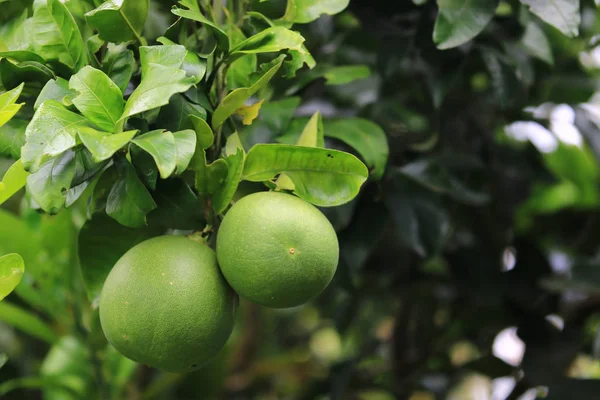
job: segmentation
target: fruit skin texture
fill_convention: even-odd
[[[100,299],[100,322],[108,341],[121,353],[132,360],[170,372],[190,371],[200,368],[214,357],[225,344],[233,328],[237,296],[227,284],[218,268],[214,251],[207,246],[181,236],[162,236],[147,240],[131,248],[116,264],[105,281]]]
[[[223,274],[231,286],[239,295],[264,306],[276,308],[293,307],[304,303],[315,297],[324,290],[333,278],[337,267],[339,255],[339,246],[335,231],[328,219],[314,206],[292,195],[273,192],[259,192],[244,197],[233,205],[224,218],[218,232],[217,241],[217,257]]]

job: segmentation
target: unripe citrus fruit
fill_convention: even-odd
[[[217,265],[215,252],[207,246],[181,236],[163,236],[147,240],[131,248],[116,264],[105,281],[100,298],[100,319],[103,330],[109,342],[126,357],[144,364],[172,372],[187,371],[197,369],[212,359],[224,345],[232,331],[237,297],[223,278]]]
[[[315,297],[325,289],[333,277],[338,263],[339,249],[336,233],[327,218],[314,206],[292,195],[272,192],[259,192],[244,197],[233,205],[222,221],[217,238],[217,257],[223,274],[233,289],[242,296],[254,302],[268,307],[281,308],[297,306]]]

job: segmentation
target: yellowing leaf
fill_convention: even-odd
[[[243,117],[242,123],[245,125],[251,125],[253,121],[257,118],[261,107],[264,100],[260,100],[260,101],[249,106],[242,106],[236,110],[236,114]]]
[[[0,95],[0,128],[6,123],[17,113],[24,103],[19,104],[15,104],[24,86],[24,83],[22,83],[17,87]]]

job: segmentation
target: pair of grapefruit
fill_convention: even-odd
[[[297,306],[318,295],[330,282],[337,268],[339,249],[336,234],[328,219],[314,206],[292,195],[270,192],[260,192],[242,198],[227,213],[218,231],[216,253],[209,247],[182,236],[163,236],[147,240],[130,249],[116,264],[105,281],[100,300],[100,317],[103,330],[110,343],[124,355],[136,361],[168,371],[177,372],[195,370],[210,361],[224,345],[232,331],[238,294],[249,300],[268,307],[281,308]]]

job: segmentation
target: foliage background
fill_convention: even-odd
[[[243,303],[235,331],[220,357],[204,369],[188,375],[167,374],[131,363],[106,345],[80,276],[77,237],[87,217],[85,204],[78,203],[54,217],[38,212],[21,196],[12,199],[0,209],[0,254],[19,252],[30,270],[23,280],[36,278],[32,296],[13,294],[0,304],[0,351],[7,360],[0,370],[0,392],[10,399],[36,398],[61,399],[91,398],[98,394],[112,398],[177,399],[206,398],[249,399],[508,399],[544,397],[550,399],[594,399],[600,392],[598,355],[600,338],[598,239],[600,227],[599,201],[600,111],[596,93],[600,63],[596,35],[600,30],[597,8],[593,1],[556,0],[548,1],[441,0],[427,1],[352,0],[346,10],[334,16],[324,15],[310,24],[293,26],[306,38],[306,45],[318,63],[314,70],[303,69],[293,80],[275,79],[267,91],[269,99],[251,126],[238,126],[243,145],[276,141],[292,143],[315,110],[323,114],[325,134],[365,128],[352,118],[365,118],[381,126],[389,144],[389,157],[382,180],[370,179],[355,200],[343,206],[323,209],[338,231],[341,249],[340,265],[333,284],[314,302],[296,309],[273,311]],[[152,1],[143,34],[151,43],[175,21],[169,1]],[[273,18],[284,14],[285,1],[253,2],[252,7]],[[524,343],[524,357],[509,357],[497,340],[500,333],[512,343]],[[65,3],[80,24],[93,2],[70,0]],[[0,128],[0,148],[8,158],[0,164],[5,170],[11,164],[7,141],[14,139],[7,127]],[[11,23],[19,8],[0,17],[0,41],[13,34]],[[326,138],[327,147],[354,151],[334,133]],[[16,120],[31,119],[32,105],[25,92],[27,104]],[[16,1],[0,1],[2,7],[15,6]],[[382,143],[368,150],[383,153]],[[241,189],[256,190],[250,183]]]

